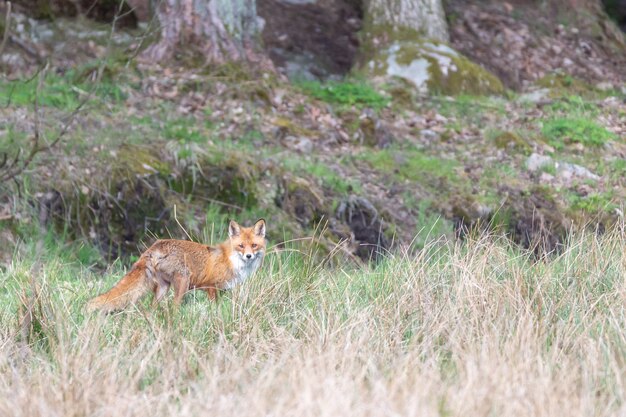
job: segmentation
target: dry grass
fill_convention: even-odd
[[[30,273],[31,260],[16,261],[0,278],[5,291],[0,290],[0,416],[168,416],[172,415],[303,416],[594,416],[625,415],[626,378],[626,233],[619,229],[600,238],[590,235],[575,238],[562,254],[541,262],[495,238],[487,237],[462,245],[434,243],[415,257],[395,256],[372,270],[317,269],[298,254],[269,257],[262,274],[212,305],[201,296],[189,298],[178,314],[165,306],[155,312],[142,307],[112,316],[83,316],[82,307],[88,296],[111,284],[118,277],[111,275],[103,283],[52,256],[43,262],[40,272]],[[20,306],[33,306],[32,323],[21,332],[17,312]],[[36,276],[36,285],[29,282],[29,276]]]

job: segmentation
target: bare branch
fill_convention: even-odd
[[[117,22],[123,15],[122,11],[126,0],[120,0],[119,7],[114,17],[106,48],[106,52],[100,62],[93,85],[86,97],[82,100],[78,104],[65,120],[61,129],[54,139],[48,143],[42,136],[40,125],[39,104],[39,99],[40,93],[48,67],[47,63],[43,69],[38,71],[39,77],[36,92],[34,105],[35,115],[35,130],[30,151],[26,157],[20,162],[21,149],[19,149],[13,161],[7,165],[6,160],[8,156],[5,153],[0,156],[4,161],[0,165],[0,183],[14,179],[28,168],[37,154],[51,149],[57,145],[63,138],[69,130],[74,120],[88,102],[93,98],[102,79],[107,60],[107,58],[110,54]],[[42,138],[46,142],[45,145],[40,144]]]
[[[0,45],[0,57],[3,53],[9,36],[9,32],[11,17],[11,2],[9,1],[5,4],[7,4],[7,9],[5,19],[5,25],[3,37],[2,42]]]

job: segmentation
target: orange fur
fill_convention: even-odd
[[[177,306],[187,291],[194,289],[204,290],[211,301],[216,298],[218,290],[228,289],[248,278],[258,267],[262,260],[266,246],[265,237],[265,221],[261,219],[253,227],[245,228],[232,221],[229,225],[229,238],[224,242],[216,246],[209,246],[189,241],[179,240],[159,240],[144,252],[128,273],[109,291],[91,300],[88,304],[89,311],[97,310],[110,311],[122,309],[138,300],[152,289],[154,293],[154,304],[158,303],[167,293],[171,285],[174,290],[174,301]]]

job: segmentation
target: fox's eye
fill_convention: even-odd
[[[240,249],[241,247],[243,249],[244,248],[244,244],[240,244],[238,245]]]
[[[252,245],[252,248],[256,248],[257,246],[256,242],[255,244],[254,242]]]

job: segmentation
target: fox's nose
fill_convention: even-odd
[[[252,256],[252,254],[246,254],[246,258],[250,259]]]

